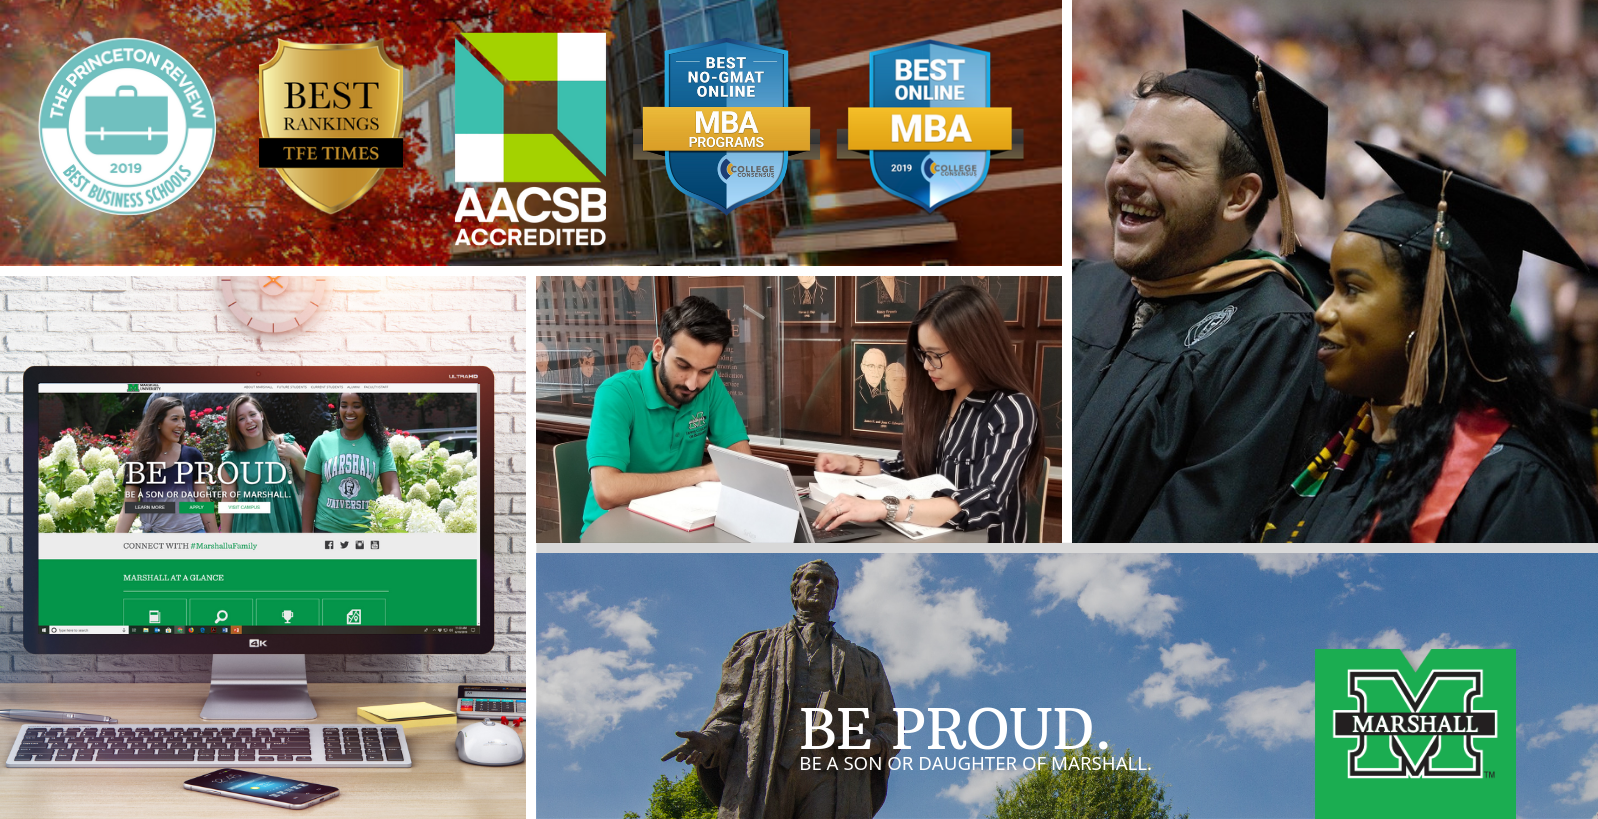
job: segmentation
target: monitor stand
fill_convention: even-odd
[[[307,720],[316,718],[317,713],[309,695],[304,654],[262,654],[258,655],[214,654],[209,694],[200,715],[204,720]]]

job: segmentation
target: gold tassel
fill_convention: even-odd
[[[1429,358],[1436,344],[1441,326],[1442,301],[1447,284],[1446,253],[1451,242],[1446,241],[1446,185],[1453,171],[1444,171],[1443,190],[1440,194],[1436,221],[1433,229],[1431,253],[1427,272],[1419,325],[1416,331],[1415,343],[1409,352],[1409,370],[1401,405],[1406,408],[1419,406],[1425,401],[1429,386]]]
[[[1256,80],[1258,85],[1257,100],[1278,192],[1281,227],[1281,256],[1285,258],[1297,250],[1297,241],[1288,186],[1288,180],[1266,95],[1265,80],[1260,64],[1260,59],[1256,54]]]

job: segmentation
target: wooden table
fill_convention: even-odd
[[[340,788],[340,796],[302,811],[279,814],[279,808],[183,789],[182,782],[226,765],[185,768],[0,769],[0,815],[20,817],[82,817],[90,819],[117,817],[243,817],[254,819],[300,816],[439,819],[458,817],[521,819],[527,816],[528,765],[485,767],[460,762],[454,748],[455,735],[468,721],[450,725],[405,727],[413,767],[400,769],[274,768],[241,768]],[[208,693],[208,684],[115,683],[109,684],[0,684],[0,707],[84,712],[116,717],[120,724],[162,723],[200,725],[199,711]],[[455,684],[365,683],[311,683],[308,690],[319,715],[314,723],[363,723],[354,710],[360,706],[423,701],[451,708],[457,692]],[[0,748],[9,751],[24,723],[0,719]],[[266,727],[291,724],[278,721],[258,721]],[[526,742],[527,724],[516,730]]]

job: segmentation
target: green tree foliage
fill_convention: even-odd
[[[1150,773],[1137,770],[1138,762],[1129,749],[1123,752],[1124,763],[1117,769],[1114,754],[1086,748],[1059,757],[1049,754],[1041,756],[1038,770],[1024,774],[1011,788],[998,787],[994,809],[988,819],[1187,819],[1187,814],[1175,815],[1166,800],[1164,789]],[[1059,760],[1066,767],[1055,769]]]
[[[716,819],[717,810],[705,794],[698,781],[695,767],[690,767],[680,780],[672,781],[662,774],[655,782],[648,809],[642,819]],[[629,811],[623,814],[623,819],[640,819],[637,813]]]

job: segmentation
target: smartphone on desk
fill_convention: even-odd
[[[228,768],[224,768],[186,781],[183,788],[197,791],[297,810],[325,801],[339,795],[339,790],[334,787]]]

